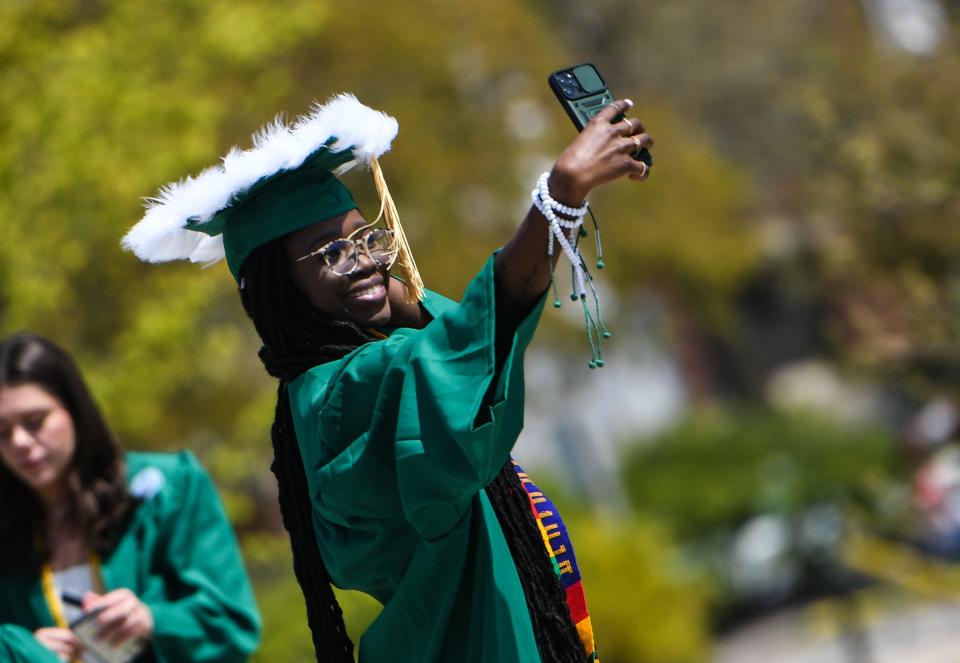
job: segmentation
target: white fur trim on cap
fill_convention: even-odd
[[[340,152],[352,148],[354,159],[337,169],[337,175],[359,164],[369,166],[370,160],[387,152],[398,131],[398,123],[394,118],[361,104],[352,94],[339,94],[325,104],[315,104],[309,113],[286,125],[279,117],[254,134],[252,149],[232,148],[218,165],[206,169],[196,176],[165,185],[155,197],[147,199],[145,216],[123,237],[122,246],[142,260],[153,263],[187,259],[196,263],[213,264],[224,257],[222,237],[208,235],[185,227],[188,222],[205,223],[262,178],[287,170],[297,169],[313,153],[331,139],[336,138],[330,150]]]

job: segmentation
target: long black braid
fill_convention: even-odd
[[[283,238],[257,247],[243,263],[240,293],[244,308],[253,321],[263,343],[259,355],[268,373],[279,379],[278,397],[271,434],[275,457],[271,468],[278,482],[280,510],[291,540],[295,573],[305,598],[308,620],[318,661],[337,663],[353,662],[353,645],[346,632],[342,612],[333,593],[330,576],[316,546],[307,480],[294,433],[286,384],[313,366],[338,359],[362,344],[375,340],[373,336],[349,322],[332,320],[314,309],[294,284],[288,270]],[[546,663],[584,663],[585,653],[565,602],[565,593],[556,575],[529,506],[527,495],[509,459],[486,490],[505,536],[519,574],[541,659]]]

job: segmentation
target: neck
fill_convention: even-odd
[[[46,507],[45,542],[48,553],[48,562],[53,572],[89,562],[92,548],[83,526],[78,519],[79,514],[72,510],[65,482],[61,480],[46,490],[38,492]]]
[[[390,306],[391,315],[389,325],[393,327],[403,327],[419,329],[424,327],[430,320],[429,316],[419,302],[407,302],[408,292],[404,284],[398,280],[394,280],[389,290]]]
[[[41,488],[36,491],[38,496],[44,504],[51,517],[57,514],[63,513],[67,508],[66,491],[62,481],[57,481]]]

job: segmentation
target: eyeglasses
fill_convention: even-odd
[[[380,267],[389,269],[396,259],[398,251],[393,230],[384,228],[371,228],[371,224],[358,229],[345,238],[336,239],[297,259],[297,263],[317,256],[335,275],[348,276],[356,270],[359,264],[360,252],[364,253]],[[357,233],[363,233],[359,238],[353,238]]]

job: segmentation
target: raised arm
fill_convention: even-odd
[[[649,174],[648,166],[630,156],[640,147],[651,147],[654,141],[638,119],[627,118],[616,121],[617,117],[629,110],[633,104],[628,100],[618,100],[599,112],[561,154],[553,166],[549,179],[550,196],[559,202],[571,206],[579,206],[593,189],[603,184],[625,177],[638,181],[645,180]],[[497,286],[498,333],[509,333],[530,310],[549,285],[551,265],[546,254],[549,229],[547,219],[532,205],[523,222],[497,256],[494,267]],[[560,252],[555,251],[554,262]]]

